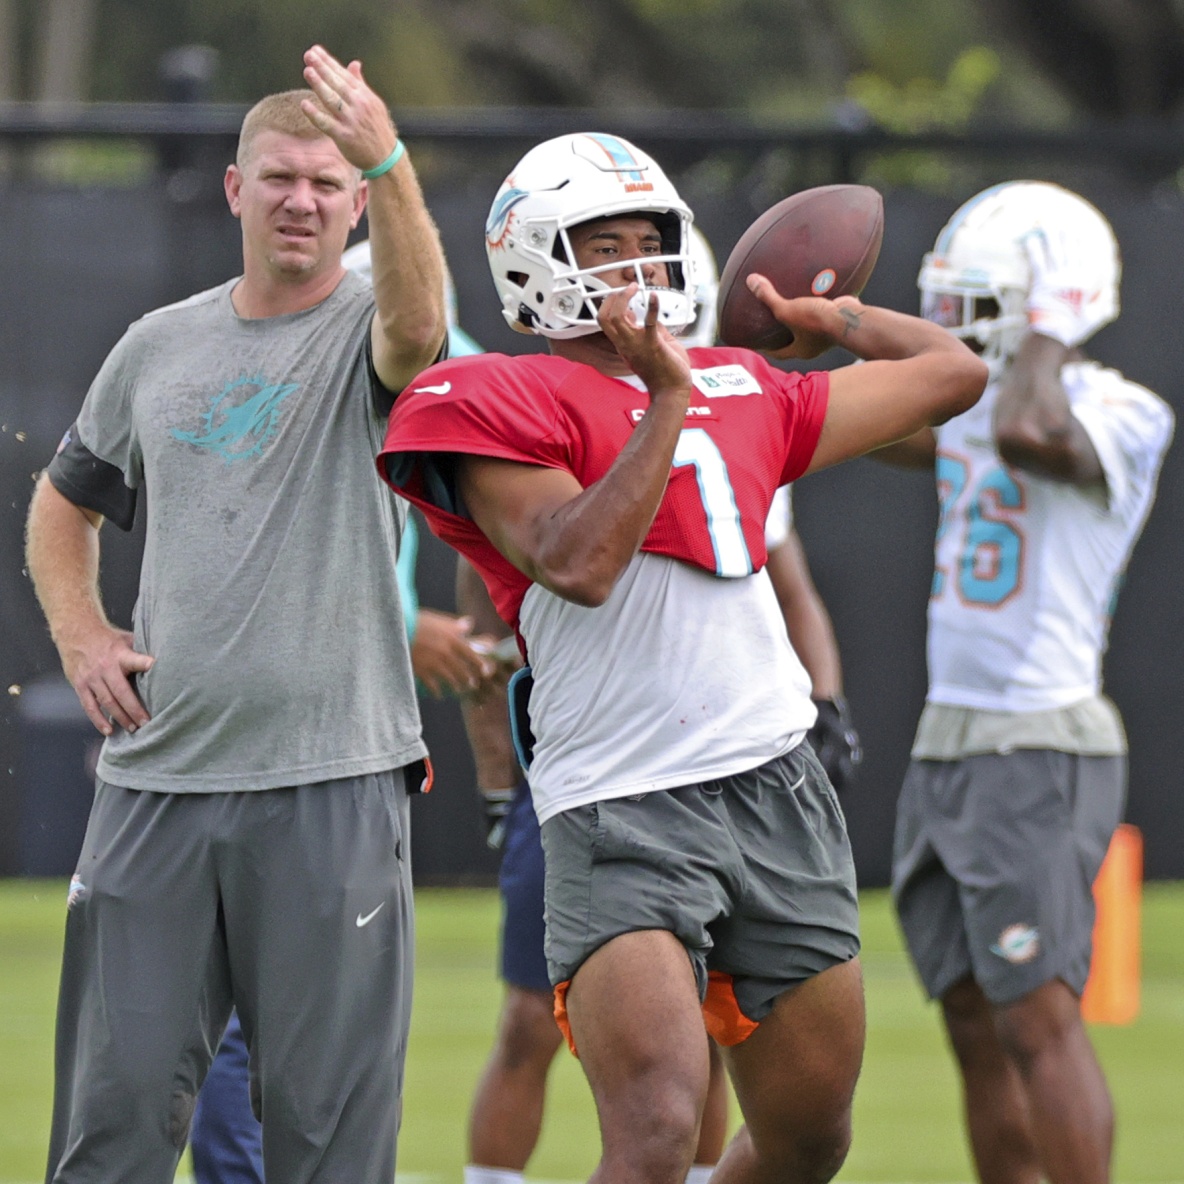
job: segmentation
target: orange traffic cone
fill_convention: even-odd
[[[1126,1024],[1136,1019],[1140,1004],[1140,913],[1143,870],[1143,839],[1138,827],[1120,823],[1114,834],[1104,861],[1093,887],[1096,909],[1091,970],[1082,998],[1082,1018],[1091,1023]]]

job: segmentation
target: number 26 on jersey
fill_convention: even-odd
[[[1000,608],[1022,587],[1026,542],[1020,525],[1027,500],[1022,482],[1003,465],[996,465],[972,480],[971,467],[968,460],[940,451],[935,464],[940,513],[936,543],[936,562],[931,593],[935,599],[954,592],[969,607]]]

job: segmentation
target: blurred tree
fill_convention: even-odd
[[[984,92],[997,78],[1001,67],[998,56],[991,50],[978,45],[964,51],[955,59],[943,81],[937,81],[927,77],[911,78],[903,85],[896,85],[871,70],[853,76],[848,83],[848,93],[876,123],[891,130],[908,133],[934,128],[955,129],[966,126],[978,106]]]
[[[1077,108],[1094,116],[1116,117],[1173,115],[1180,110],[1184,96],[1184,7],[1173,0],[1000,0],[977,0],[980,10],[1004,40],[1021,49],[1068,96]]]
[[[549,104],[617,109],[643,106],[706,107],[748,107],[762,90],[777,90],[787,77],[795,77],[835,96],[852,64],[848,37],[834,0],[584,0],[578,7],[560,0],[414,0],[419,11],[445,28],[450,46],[474,72],[474,83],[488,101],[517,105]]]
[[[523,0],[225,0],[0,0],[0,93],[140,100],[160,97],[158,66],[162,53],[180,44],[209,44],[221,53],[213,98],[244,101],[300,82],[300,53],[317,40],[343,58],[361,57],[371,78],[396,106],[494,104],[592,106],[608,111],[644,107],[734,108],[770,118],[815,121],[836,117],[851,77],[878,78],[899,95],[947,87],[951,66],[971,47],[991,48],[1004,63],[996,80],[980,94],[978,110],[1031,122],[1059,122],[1075,111],[1098,115],[1174,113],[1184,101],[1184,4],[1177,0],[824,0]],[[21,63],[38,62],[36,79]]]
[[[499,103],[515,105],[744,107],[755,93],[779,92],[790,77],[803,94],[811,89],[838,97],[852,62],[839,0],[586,0],[575,6],[564,0],[286,0],[283,5],[250,0],[101,0],[93,98],[154,98],[156,60],[165,49],[181,43],[208,43],[221,51],[222,69],[216,84],[218,98],[240,100],[299,83],[299,53],[316,40],[343,58],[360,57],[368,74],[397,105],[445,105]]]
[[[382,44],[393,20],[391,0],[285,0],[282,4],[261,0],[100,0],[101,17],[96,46],[93,98],[139,100],[161,98],[160,60],[165,52],[179,45],[200,44],[214,47],[220,54],[219,74],[212,80],[214,99],[248,101],[265,93],[302,85],[301,54],[309,45],[320,41],[340,56],[369,58],[374,47]]]
[[[959,54],[942,80],[916,76],[899,85],[870,70],[851,77],[847,91],[860,112],[882,127],[906,134],[935,129],[951,131],[965,128],[980,107],[984,92],[996,81],[1002,67],[998,56],[990,49],[977,45]],[[866,164],[866,179],[874,184],[940,189],[949,188],[956,175],[949,161],[937,153],[911,149],[878,155]]]

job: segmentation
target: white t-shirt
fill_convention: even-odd
[[[937,479],[941,510],[935,553],[936,568],[929,610],[929,702],[1000,711],[1037,711],[1062,707],[1097,694],[1112,607],[1130,553],[1152,505],[1158,473],[1173,430],[1172,410],[1153,393],[1092,362],[1066,366],[1061,373],[1073,414],[1089,434],[1104,471],[1106,487],[1084,488],[1009,468],[995,452],[992,417],[997,387],[993,384],[974,408],[937,429]]]
[[[529,776],[540,822],[563,810],[593,802],[716,779],[754,768],[793,748],[813,723],[817,712],[810,698],[810,680],[792,648],[767,572],[727,580],[659,554],[637,554],[603,606],[586,608],[560,598],[536,584],[525,595],[519,623],[536,673],[529,710],[537,742]]]
[[[765,539],[766,549],[770,552],[788,540],[793,524],[792,497],[791,497],[792,485],[783,485],[775,491],[765,523]]]

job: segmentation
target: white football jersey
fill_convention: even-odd
[[[1173,413],[1158,396],[1093,362],[1066,365],[1062,377],[1074,416],[1087,431],[1105,472],[1105,487],[1085,488],[1046,479],[1006,466],[995,450],[991,426],[997,386],[993,383],[976,406],[937,429],[936,474],[940,506],[928,629],[929,702],[1000,711],[1035,711],[1065,706],[1098,693],[1110,619],[1125,566],[1152,504],[1161,463],[1173,431]]]

